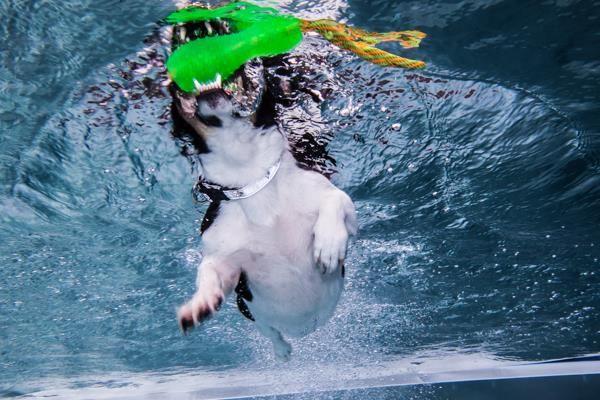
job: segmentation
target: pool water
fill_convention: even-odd
[[[348,256],[345,292],[332,322],[305,338],[293,340],[294,358],[284,367],[273,359],[269,343],[237,311],[231,299],[215,319],[185,338],[178,331],[174,311],[194,290],[195,269],[201,257],[198,228],[205,206],[194,203],[190,191],[198,170],[182,153],[182,144],[171,136],[170,101],[160,83],[161,70],[146,55],[157,48],[144,42],[174,5],[169,1],[0,1],[0,56],[0,394],[36,393],[56,388],[134,388],[142,382],[193,373],[244,375],[285,368],[288,381],[318,372],[333,381],[346,368],[459,356],[503,362],[546,360],[600,352],[600,36],[600,0],[562,0],[526,3],[506,0],[468,1],[266,1],[303,17],[337,19],[374,31],[420,28],[429,35],[420,48],[402,54],[429,62],[425,71],[381,69],[308,38],[326,49],[340,91],[322,106],[323,120],[333,138],[328,149],[336,164],[333,181],[351,195],[358,209],[360,231]],[[391,396],[434,398],[440,393],[428,388]],[[370,398],[371,392],[347,396]]]

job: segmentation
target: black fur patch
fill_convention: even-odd
[[[190,156],[194,154],[201,154],[210,152],[206,143],[184,119],[179,113],[176,104],[177,103],[175,91],[177,90],[172,84],[170,90],[173,101],[171,104],[171,114],[173,125],[172,135],[176,138],[182,141],[181,152],[184,156]]]
[[[219,212],[220,202],[211,202],[206,212],[202,221],[200,231],[202,235],[212,224],[218,216]]]
[[[277,116],[276,105],[276,99],[272,94],[270,90],[265,90],[262,96],[261,101],[256,111],[255,116],[254,126],[256,127],[265,128],[277,125],[275,118]]]
[[[247,278],[246,273],[242,271],[239,281],[235,289],[237,296],[236,302],[239,310],[242,315],[252,321],[255,321],[245,301],[252,302],[253,296],[247,285]]]
[[[201,122],[210,127],[222,127],[223,125],[221,119],[216,116],[201,116],[200,114],[196,114],[197,117]]]

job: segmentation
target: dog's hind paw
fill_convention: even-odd
[[[281,333],[276,329],[268,326],[262,325],[259,322],[256,326],[259,331],[260,332],[271,340],[273,346],[274,354],[277,359],[281,361],[289,361],[291,357],[292,349],[291,344],[286,341]]]
[[[291,357],[292,350],[292,346],[284,339],[283,338],[279,341],[275,342],[273,342],[274,349],[274,353],[276,358],[281,361],[289,361]]]
[[[218,311],[224,299],[223,294],[215,294],[208,299],[197,293],[192,299],[192,300],[180,307],[177,312],[177,317],[180,329],[185,334],[194,327],[194,326],[211,317],[214,312]]]

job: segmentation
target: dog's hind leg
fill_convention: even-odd
[[[273,345],[276,358],[283,361],[288,361],[291,355],[292,349],[291,345],[285,340],[280,332],[274,328],[257,323],[257,328],[259,332],[270,339]]]
[[[196,325],[212,316],[220,307],[226,297],[231,293],[238,282],[241,271],[238,264],[229,259],[217,259],[208,257],[202,261],[199,267],[196,284],[197,288],[196,292],[190,301],[180,307],[177,312],[177,316],[180,327],[184,333]]]

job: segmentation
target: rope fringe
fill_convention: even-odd
[[[397,41],[405,48],[413,48],[418,47],[422,39],[426,37],[425,33],[413,30],[405,31],[379,33],[375,32],[370,32],[357,28],[351,27],[333,20],[326,19],[314,20],[316,21],[301,20],[301,30],[304,32],[316,32],[335,45],[341,48],[348,50],[362,58],[377,65],[415,69],[425,68],[425,64],[423,61],[410,59],[398,56],[375,47],[376,44],[389,41]]]

